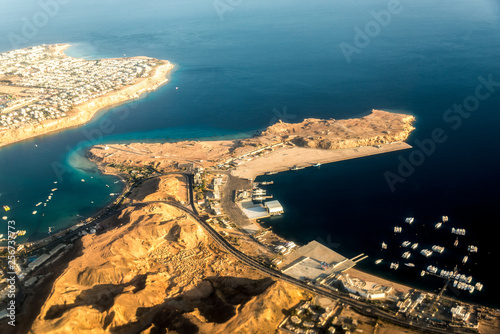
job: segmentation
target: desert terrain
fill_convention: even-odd
[[[104,222],[107,227],[100,235],[91,234],[84,236],[79,245],[80,252],[54,282],[48,298],[43,305],[31,328],[29,333],[63,333],[88,331],[94,333],[158,333],[167,331],[174,333],[273,333],[284,317],[282,312],[310,295],[286,283],[275,281],[246,266],[220,249],[205,233],[195,220],[178,209],[163,203],[127,207],[117,216]],[[131,194],[137,204],[148,190],[155,190],[143,199],[148,200],[160,198],[182,196],[183,188],[166,193],[161,184],[178,183],[176,176],[162,178],[158,184],[151,183]]]
[[[212,141],[184,141],[172,143],[142,143],[102,145],[92,147],[86,156],[97,163],[104,172],[119,173],[114,166],[149,166],[166,171],[176,169],[181,164],[190,164],[203,167],[225,167],[236,166],[232,173],[238,177],[251,178],[269,171],[285,170],[295,166],[310,166],[316,163],[326,163],[411,148],[405,141],[413,129],[414,116],[377,110],[373,110],[370,114],[361,118],[334,120],[307,119],[299,123],[287,123],[279,122],[263,130],[249,138],[234,140]]]

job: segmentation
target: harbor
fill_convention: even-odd
[[[445,286],[451,290],[467,292],[471,294],[481,292],[484,286],[474,272],[475,257],[479,250],[478,246],[472,244],[473,240],[469,239],[464,239],[467,233],[466,229],[453,226],[453,221],[447,216],[442,216],[439,221],[435,222],[422,221],[413,217],[407,217],[400,226],[394,226],[393,233],[381,242],[380,249],[376,256],[375,265],[384,267],[389,265],[389,269],[394,271],[394,275],[398,275],[397,271],[404,269],[398,264],[405,262],[407,275],[421,276],[423,280],[435,278],[446,281]]]

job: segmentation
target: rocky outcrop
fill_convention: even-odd
[[[265,129],[259,136],[242,141],[243,145],[262,146],[270,143],[287,142],[291,142],[299,147],[329,149],[345,149],[366,146],[375,146],[394,142],[405,141],[414,129],[412,125],[415,120],[413,116],[404,114],[392,113],[379,110],[372,110],[371,114],[361,118],[338,120],[333,119],[327,120],[317,119],[311,118],[295,124],[279,122]]]

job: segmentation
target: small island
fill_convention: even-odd
[[[168,81],[166,77],[175,65],[167,61],[146,57],[131,57],[91,60],[69,57],[63,52],[71,45],[67,44],[57,44],[53,45],[43,45],[0,53],[0,147],[45,134],[84,124],[90,120],[100,110],[138,98],[144,93],[156,89]]]

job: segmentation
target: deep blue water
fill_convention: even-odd
[[[411,214],[422,224],[432,224],[443,214],[450,216],[449,226],[463,226],[480,250],[470,268],[485,286],[484,292],[474,295],[482,302],[498,306],[499,289],[488,274],[500,255],[496,245],[499,229],[497,207],[500,186],[497,129],[499,123],[500,87],[494,87],[490,97],[480,103],[456,130],[450,127],[458,123],[443,120],[446,110],[475,94],[479,76],[500,82],[500,7],[497,1],[403,1],[389,20],[347,60],[340,47],[343,42],[355,47],[356,27],[363,29],[374,24],[373,13],[388,9],[388,1],[318,1],[311,3],[296,0],[267,2],[262,0],[234,2],[231,10],[219,15],[212,1],[193,0],[164,2],[104,1],[69,2],[53,8],[46,22],[39,21],[44,9],[38,1],[4,2],[0,14],[0,51],[46,43],[72,43],[68,55],[93,58],[145,55],[169,60],[178,65],[170,83],[140,100],[102,113],[87,125],[0,149],[0,203],[11,206],[10,217],[16,219],[18,228],[28,230],[27,238],[34,239],[46,235],[49,226],[66,227],[95,212],[113,199],[108,193],[119,192],[121,185],[115,177],[101,175],[77,155],[84,148],[100,142],[155,141],[236,136],[265,127],[282,117],[286,121],[300,121],[307,117],[330,118],[360,117],[373,108],[406,112],[417,116],[416,130],[409,139],[410,144],[430,138],[433,129],[442,128],[448,138],[392,192],[383,176],[388,170],[397,174],[400,158],[409,159],[412,150],[338,163],[315,170],[306,170],[276,176],[277,186],[271,190],[285,205],[286,215],[270,222],[282,236],[304,243],[320,237],[339,244],[341,253],[352,256],[364,251],[373,257],[360,264],[361,268],[399,280],[435,289],[441,282],[422,282],[404,270],[388,273],[388,269],[371,265],[382,240],[390,237],[391,228]],[[46,200],[51,188],[58,187],[44,212],[32,216],[36,203]],[[105,133],[98,130],[104,120],[112,120],[112,130]],[[26,21],[38,23],[36,31],[26,35]]]

